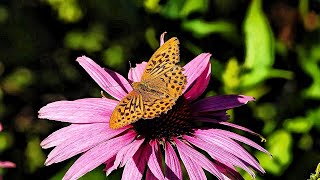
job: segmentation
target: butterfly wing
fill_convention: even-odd
[[[117,129],[125,126],[135,122],[141,118],[143,118],[142,117],[144,113],[144,106],[141,94],[133,90],[122,99],[116,107],[113,112],[110,118],[110,127],[113,129]]]
[[[174,37],[165,42],[152,56],[148,62],[145,70],[142,75],[141,82],[139,82],[148,88],[138,89],[138,90],[142,95],[145,107],[143,118],[149,119],[155,117],[160,116],[161,113],[165,113],[172,108],[176,101],[181,95],[186,83],[186,77],[183,73],[183,68],[177,65],[180,59],[179,55],[179,43],[178,39]]]
[[[146,68],[142,75],[141,80],[142,81],[143,81],[156,78],[164,74],[165,72],[170,71],[175,64],[180,61],[179,45],[179,41],[175,36],[167,41],[161,46],[158,49],[152,56],[149,60],[146,66]]]

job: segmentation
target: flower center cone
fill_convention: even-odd
[[[174,137],[177,137],[183,135],[193,135],[193,126],[194,128],[191,110],[190,106],[186,99],[182,95],[176,102],[176,104],[166,113],[161,114],[160,116],[152,119],[141,119],[133,124],[134,128],[139,135],[144,137],[147,139],[170,140]]]

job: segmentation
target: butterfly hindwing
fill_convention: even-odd
[[[144,106],[141,94],[133,90],[122,99],[118,104],[114,110],[110,118],[110,127],[113,129],[117,129],[135,122],[141,118],[143,117],[144,111]]]

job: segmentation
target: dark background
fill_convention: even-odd
[[[181,43],[181,63],[185,64],[202,52],[212,52],[212,77],[208,88],[204,96],[219,94],[242,94],[256,96],[256,102],[229,112],[231,116],[231,122],[250,128],[266,137],[267,143],[259,143],[273,154],[273,159],[264,154],[250,150],[259,160],[267,172],[264,176],[258,175],[258,179],[306,179],[313,173],[320,160],[320,109],[319,105],[320,95],[320,0],[281,1],[271,0],[262,2],[258,0],[132,0],[7,0],[0,0],[0,120],[4,127],[4,131],[0,133],[0,159],[13,161],[18,166],[13,169],[0,169],[3,179],[60,179],[75,159],[46,167],[42,164],[50,150],[42,150],[39,144],[47,135],[67,124],[37,119],[37,111],[47,103],[63,99],[71,100],[90,97],[101,97],[99,87],[79,65],[75,60],[78,56],[85,55],[95,60],[99,65],[107,67],[120,73],[126,77],[129,69],[129,60],[133,64],[148,60],[159,44],[159,37],[162,32],[168,31],[166,38],[177,36]],[[84,179],[106,179],[102,166],[82,178]],[[121,176],[121,170],[109,177],[117,179]],[[258,142],[259,138],[246,134],[242,134]],[[249,174],[242,173],[246,179],[250,179]]]

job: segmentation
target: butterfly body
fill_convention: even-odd
[[[171,109],[175,102],[179,97],[181,95],[186,83],[186,77],[182,72],[183,68],[175,64],[179,61],[179,48],[178,46],[179,42],[177,38],[172,38],[164,43],[153,55],[147,63],[146,68],[142,75],[140,82],[133,82],[132,84],[133,90],[122,99],[116,107],[110,118],[110,127],[113,129],[117,129],[129,124],[133,123],[140,119],[151,119],[157,117]]]

